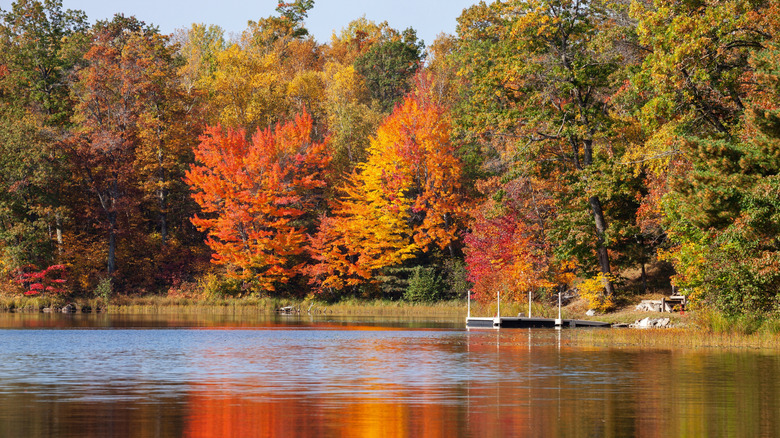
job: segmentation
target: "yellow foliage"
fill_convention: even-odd
[[[209,101],[213,114],[222,126],[234,128],[243,128],[253,133],[257,127],[264,128],[283,118],[285,113],[285,90],[280,79],[279,60],[275,53],[260,53],[256,51],[246,50],[234,44],[217,55],[217,69],[207,85],[212,97]]]
[[[605,292],[605,286],[607,281],[614,282],[617,278],[610,274],[599,273],[597,276],[584,280],[578,285],[579,295],[583,298],[587,300],[591,309],[601,312],[606,312],[612,309],[615,304],[612,296],[607,296]]]

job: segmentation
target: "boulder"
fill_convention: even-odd
[[[662,300],[642,300],[636,307],[636,311],[658,312],[662,312]]]
[[[72,304],[68,304],[61,309],[62,313],[75,313],[76,311],[76,306]]]
[[[671,320],[668,318],[657,318],[655,319],[648,317],[637,321],[629,326],[633,328],[667,328],[671,326]]]

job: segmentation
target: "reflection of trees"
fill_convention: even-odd
[[[228,387],[195,392],[188,399],[187,405],[189,410],[183,435],[194,438],[204,437],[241,437],[264,436],[304,437],[325,436],[359,437],[458,436],[463,434],[462,424],[457,423],[457,407],[433,403],[414,405],[407,400],[425,400],[426,389],[403,391],[397,399],[377,397],[370,395],[323,394],[317,395],[286,395],[275,385],[254,388],[250,395],[239,395]]]
[[[212,346],[184,368],[201,370],[179,384],[139,381],[134,385],[111,387],[105,380],[85,381],[97,370],[84,371],[84,384],[36,385],[10,382],[0,374],[0,437],[130,437],[379,436],[544,436],[630,436],[653,437],[686,436],[780,436],[779,356],[767,354],[668,349],[590,348],[572,346],[563,330],[560,343],[542,331],[471,332],[466,336],[379,336],[374,328],[364,336],[345,336],[341,329],[332,332],[345,340],[289,360],[273,346],[228,349]],[[254,364],[217,381],[209,373],[249,361]],[[12,362],[12,358],[0,358],[0,368]],[[300,366],[294,373],[283,367]]]
[[[137,399],[128,398],[127,389],[101,390],[93,397],[86,391],[73,390],[72,394],[49,394],[43,387],[20,384],[9,387],[4,386],[5,391],[0,392],[0,436],[33,438],[44,437],[64,437],[95,438],[175,437],[182,436],[183,428],[183,406],[174,399],[160,400],[154,403],[139,394]],[[68,400],[71,396],[77,400]],[[81,396],[87,400],[80,401]]]

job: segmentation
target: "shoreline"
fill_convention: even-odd
[[[73,304],[72,313],[102,313],[116,315],[218,315],[249,316],[277,314],[279,308],[291,308],[289,314],[304,316],[364,317],[389,317],[414,319],[431,318],[465,319],[467,315],[467,305],[459,300],[433,303],[413,303],[402,301],[351,299],[331,303],[310,298],[302,299],[259,298],[255,297],[201,300],[192,298],[149,296],[139,297],[117,297],[106,304],[102,299],[76,299],[66,302],[38,297],[0,296],[0,312],[25,314],[48,313],[62,313],[62,306]],[[705,310],[676,313],[642,312],[633,310],[633,306],[628,306],[611,313],[587,317],[581,303],[573,303],[561,309],[564,318],[588,319],[620,324],[632,323],[643,318],[671,318],[672,324],[667,328],[641,328],[577,329],[567,330],[567,341],[580,346],[634,348],[699,349],[697,348],[780,350],[780,320],[774,319],[759,320],[755,318],[729,319],[717,313]],[[526,303],[502,303],[501,312],[503,316],[514,315],[528,310]],[[532,309],[534,316],[556,318],[558,308],[535,303]],[[495,314],[495,306],[472,303],[471,316]],[[41,310],[52,305],[56,308],[46,312]],[[82,312],[85,306],[89,312]],[[503,329],[510,332],[517,329]]]

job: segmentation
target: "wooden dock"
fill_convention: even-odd
[[[559,320],[551,318],[519,317],[466,317],[466,327],[469,329],[489,329],[512,328],[553,328],[560,327],[564,328],[585,327],[600,327],[605,328],[612,327],[610,323],[597,321],[583,320],[563,319]]]

